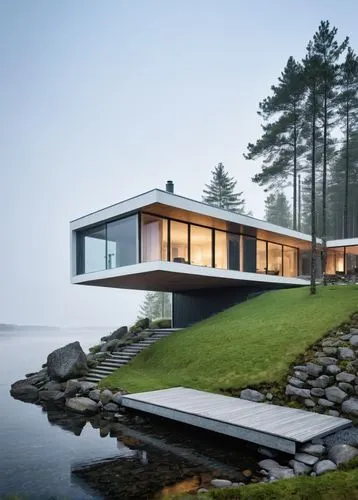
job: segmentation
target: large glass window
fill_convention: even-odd
[[[295,248],[290,247],[286,246],[283,246],[283,272],[284,276],[291,277],[297,276],[297,249]]]
[[[358,272],[358,246],[349,246],[351,247],[346,247],[346,270],[347,274],[357,274]]]
[[[137,263],[137,215],[136,215],[122,219],[107,224],[107,267],[108,269],[130,265]]]
[[[90,273],[105,270],[106,268],[106,227],[104,224],[99,226],[93,227],[80,232],[77,235],[77,274]]]
[[[329,250],[327,251],[326,260],[326,274],[333,275],[336,273],[335,253],[335,251]]]
[[[227,233],[223,231],[215,230],[215,268],[226,269],[228,268],[228,242]]]
[[[258,273],[265,274],[267,270],[267,263],[266,248],[267,244],[266,241],[258,240],[257,239],[256,256],[256,272]]]
[[[188,224],[174,221],[170,221],[170,257],[171,261],[181,263],[188,263]]]
[[[337,250],[335,255],[336,265],[336,273],[344,273],[344,250],[342,249],[338,251]]]
[[[160,260],[165,261],[167,260],[168,244],[168,220],[160,218],[156,216],[146,214],[142,214],[142,231],[141,235],[142,249],[141,248],[142,262],[158,261]]]
[[[248,236],[243,236],[242,239],[243,243],[242,248],[243,252],[243,258],[241,270],[245,272],[249,272],[256,273],[256,245],[257,241],[256,238]]]
[[[282,275],[282,247],[281,245],[272,243],[268,243],[268,265],[267,274],[278,275]]]
[[[196,265],[208,267],[212,267],[212,231],[211,229],[193,225],[190,225],[190,254],[191,264]]]
[[[243,253],[240,246],[241,244],[241,238],[239,234],[228,233],[227,238],[228,265],[228,269],[233,270],[240,270],[240,257]]]

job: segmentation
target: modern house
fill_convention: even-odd
[[[75,284],[131,289],[173,292],[173,327],[184,327],[245,299],[251,295],[268,289],[307,286],[310,272],[311,246],[309,235],[298,232],[247,216],[228,211],[174,194],[172,182],[168,181],[166,191],[155,189],[85,216],[71,222],[71,282]],[[353,272],[358,266],[358,239],[328,241],[327,271],[331,274]]]

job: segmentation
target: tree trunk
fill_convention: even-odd
[[[348,238],[348,207],[349,185],[349,105],[347,97],[346,108],[346,151],[345,174],[345,179],[344,202],[344,238]]]
[[[314,82],[312,90],[312,150],[311,173],[311,274],[310,291],[311,295],[316,294],[316,185],[315,187],[316,180],[315,176],[316,172],[316,85]]]
[[[293,161],[294,159],[293,172],[293,230],[297,230],[297,122],[296,107],[294,104],[294,117],[295,115],[294,122],[294,156]]]
[[[324,90],[324,123],[323,146],[323,164],[322,197],[322,237],[323,241],[322,250],[322,264],[323,282],[325,286],[327,285],[326,276],[326,246],[325,244],[327,236],[326,220],[327,218],[326,212],[327,190],[327,85],[325,81]]]

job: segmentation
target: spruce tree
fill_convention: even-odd
[[[244,192],[235,192],[235,189],[237,182],[234,178],[229,176],[222,163],[217,164],[211,172],[212,176],[210,184],[205,184],[206,187],[203,191],[203,195],[202,200],[206,203],[228,210],[239,213],[244,213],[245,207],[245,201],[242,196]]]
[[[148,291],[145,296],[144,300],[140,307],[138,319],[144,318],[148,318],[151,320],[162,318],[171,318],[171,302],[170,293],[160,292],[152,292]]]
[[[286,196],[283,192],[277,192],[271,194],[266,198],[265,203],[265,219],[269,222],[276,224],[283,227],[292,228],[292,221],[291,208],[288,200]]]

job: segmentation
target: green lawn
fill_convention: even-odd
[[[235,389],[257,384],[279,382],[285,376],[290,364],[329,329],[349,319],[350,314],[358,311],[358,286],[330,286],[318,288],[317,296],[310,296],[308,288],[301,288],[272,291],[229,309],[157,343],[142,353],[129,365],[115,372],[100,383],[101,387],[120,388],[133,392],[180,386],[190,387],[215,392],[220,390]]]

